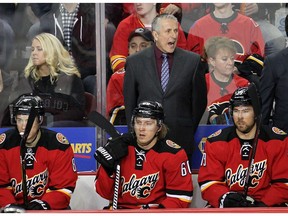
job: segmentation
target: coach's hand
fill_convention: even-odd
[[[99,147],[96,151],[94,155],[95,159],[101,164],[108,174],[108,175],[112,175],[115,170],[116,164],[121,158],[125,157],[128,153],[128,145],[131,139],[130,138],[131,134],[125,134],[119,137],[108,141],[106,145],[103,147]]]

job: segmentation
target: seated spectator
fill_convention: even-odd
[[[95,80],[96,66],[95,23],[95,4],[89,3],[64,3],[62,4],[54,3],[49,11],[40,17],[40,21],[32,26],[28,34],[31,40],[34,36],[43,32],[50,33],[57,37],[72,56],[79,71],[84,84],[85,91],[89,91],[91,93],[95,93],[90,90],[95,88],[95,82],[89,82],[94,78]]]
[[[137,28],[146,28],[151,29],[152,20],[156,17],[158,13],[156,9],[156,3],[135,3],[134,5],[135,9],[135,13],[130,15],[119,23],[115,33],[111,50],[110,55],[110,60],[113,72],[123,69],[126,61],[126,57],[128,56],[128,39],[130,32]],[[186,40],[185,35],[179,23],[179,33],[177,45],[179,47],[186,49]]]
[[[12,79],[10,76],[10,74],[1,69],[0,70],[0,96],[1,100],[0,107],[0,122],[2,121],[3,117],[7,114],[5,111],[8,106],[10,102],[10,95],[11,93],[13,80]]]
[[[258,24],[254,20],[249,17],[243,15],[232,9],[233,7],[231,3],[214,3],[215,9],[211,13],[204,16],[195,22],[193,26],[190,29],[189,34],[187,40],[187,47],[188,49],[201,55],[203,54],[203,50],[204,44],[206,40],[213,36],[220,36],[227,37],[233,40],[235,44],[237,55],[234,61],[241,63],[248,55],[256,53],[262,56],[264,55],[264,49],[265,43],[260,29]]]
[[[125,72],[124,68],[122,71],[118,71],[113,74],[110,79],[107,88],[107,94],[106,92],[107,99],[106,104],[107,116],[112,117],[113,115],[113,111],[118,107],[124,106],[123,85]],[[138,28],[136,29],[130,33],[128,40],[129,46],[128,44],[128,49],[129,55],[131,55],[151,46],[153,43],[154,39],[150,30],[143,28]],[[126,118],[124,123],[122,120],[121,122],[114,122],[114,119],[113,122],[115,124],[122,124],[126,125]],[[124,117],[125,118],[125,114],[123,111],[123,119]]]
[[[232,72],[235,70],[234,62],[236,54],[236,50],[235,45],[233,41],[225,37],[215,36],[217,37],[210,37],[205,43],[205,52],[208,63],[209,64],[210,72],[206,74],[207,96],[207,109],[209,113],[208,123],[215,124],[231,124],[226,120],[229,119],[229,114],[228,110],[229,106],[229,101],[232,94],[238,87],[242,87],[247,86],[249,82],[245,79]]]
[[[0,123],[5,114],[5,110],[8,106],[10,102],[10,95],[12,90],[12,86],[13,80],[9,72],[9,67],[14,51],[13,45],[14,41],[14,33],[12,29],[8,23],[4,20],[0,19],[0,96],[1,100],[0,107]]]
[[[41,33],[33,38],[31,48],[32,50],[30,58],[28,63],[24,70],[25,76],[28,80],[34,94],[38,95],[43,99],[46,112],[51,114],[46,116],[47,123],[63,120],[68,120],[79,121],[83,119],[85,110],[85,98],[83,85],[80,78],[80,74],[68,52],[57,38],[51,34],[47,33]]]
[[[240,13],[241,13],[252,18],[259,24],[265,43],[265,47],[264,56],[266,56],[276,52],[278,52],[286,47],[286,41],[284,36],[280,30],[275,26],[276,25],[271,24],[275,22],[275,11],[281,7],[281,3],[240,3],[242,4],[235,4],[235,9],[240,5]]]
[[[0,19],[0,38],[1,42],[0,51],[0,68],[6,71],[8,71],[11,65],[15,49],[15,34],[13,30],[7,21]]]

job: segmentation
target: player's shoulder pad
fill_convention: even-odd
[[[2,145],[3,147],[4,141],[5,143],[6,137],[7,137],[5,133],[1,133],[3,134],[0,134],[0,149]]]
[[[180,146],[171,140],[168,140],[167,138],[166,143],[167,145],[172,148],[179,149],[182,147]]]
[[[175,154],[181,150],[182,149],[180,145],[176,144],[174,141],[167,139],[162,139],[164,140],[159,140],[156,145],[153,149],[159,153],[165,152],[169,152],[170,153]]]
[[[260,138],[264,141],[268,141],[272,139],[284,140],[287,136],[287,133],[277,127],[273,126],[274,127],[263,125],[260,130],[260,133],[259,138]]]
[[[0,134],[0,149],[8,149],[6,150],[19,146],[20,142],[18,131],[19,130],[14,129],[10,129]]]
[[[55,149],[64,150],[70,147],[70,144],[68,140],[62,133],[51,130],[44,128],[42,128],[41,131],[42,131],[41,140],[43,140],[44,141],[38,144],[46,147],[47,149],[51,150]]]
[[[58,132],[57,134],[56,132],[56,138],[58,142],[62,144],[69,145],[70,144],[68,140],[63,134]]]
[[[233,127],[228,127],[221,129],[218,130],[207,137],[207,140],[211,143],[219,141],[229,141],[234,138],[236,137],[236,135],[234,127],[232,126]]]

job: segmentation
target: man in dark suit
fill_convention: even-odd
[[[283,130],[288,134],[288,114],[287,110],[288,104],[287,85],[288,79],[288,61],[287,63],[288,55],[288,47],[278,52],[265,57],[263,70],[260,79],[260,95],[262,102],[262,120],[263,124],[271,124]],[[285,28],[286,34],[288,37],[288,14],[285,19]]]
[[[288,114],[287,110],[288,106],[288,96],[287,92],[288,74],[288,61],[287,63],[288,55],[288,48],[285,48],[279,52],[266,56],[263,69],[262,74],[260,78],[260,94],[262,102],[262,118],[263,124],[271,124],[283,130],[288,134]],[[270,115],[272,110],[272,116]],[[274,105],[274,110],[272,109]]]
[[[199,55],[176,47],[178,35],[178,24],[177,19],[172,15],[162,14],[153,19],[152,26],[152,32],[155,42],[153,46],[127,58],[126,66],[126,72],[124,80],[124,99],[126,119],[131,119],[132,111],[139,102],[146,100],[158,101],[163,105],[165,116],[164,123],[169,127],[168,138],[172,140],[183,147],[186,151],[190,162],[193,150],[194,134],[205,110],[207,102],[207,93],[205,79],[205,71],[206,65],[201,60]],[[169,77],[168,85],[164,91],[161,85],[161,70],[163,62],[162,53],[167,54],[169,66]]]

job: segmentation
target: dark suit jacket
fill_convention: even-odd
[[[269,124],[269,120],[271,111],[273,107],[273,102],[275,98],[275,108],[272,120],[274,126],[278,127],[288,133],[288,93],[287,95],[288,87],[288,47],[279,52],[269,55],[265,58],[264,62],[264,66],[260,80],[260,94],[262,102],[262,120],[263,124]]]
[[[126,58],[126,71],[124,81],[124,99],[127,122],[131,119],[133,109],[134,109],[140,101],[147,100],[158,101],[163,105],[165,116],[164,123],[169,127],[168,137],[178,144],[184,147],[189,156],[191,155],[193,150],[194,134],[205,110],[207,102],[207,92],[205,78],[204,63],[201,62],[199,55],[179,48],[175,48],[173,64],[171,68],[169,81],[165,94],[162,90],[156,67],[156,59],[153,46]]]

